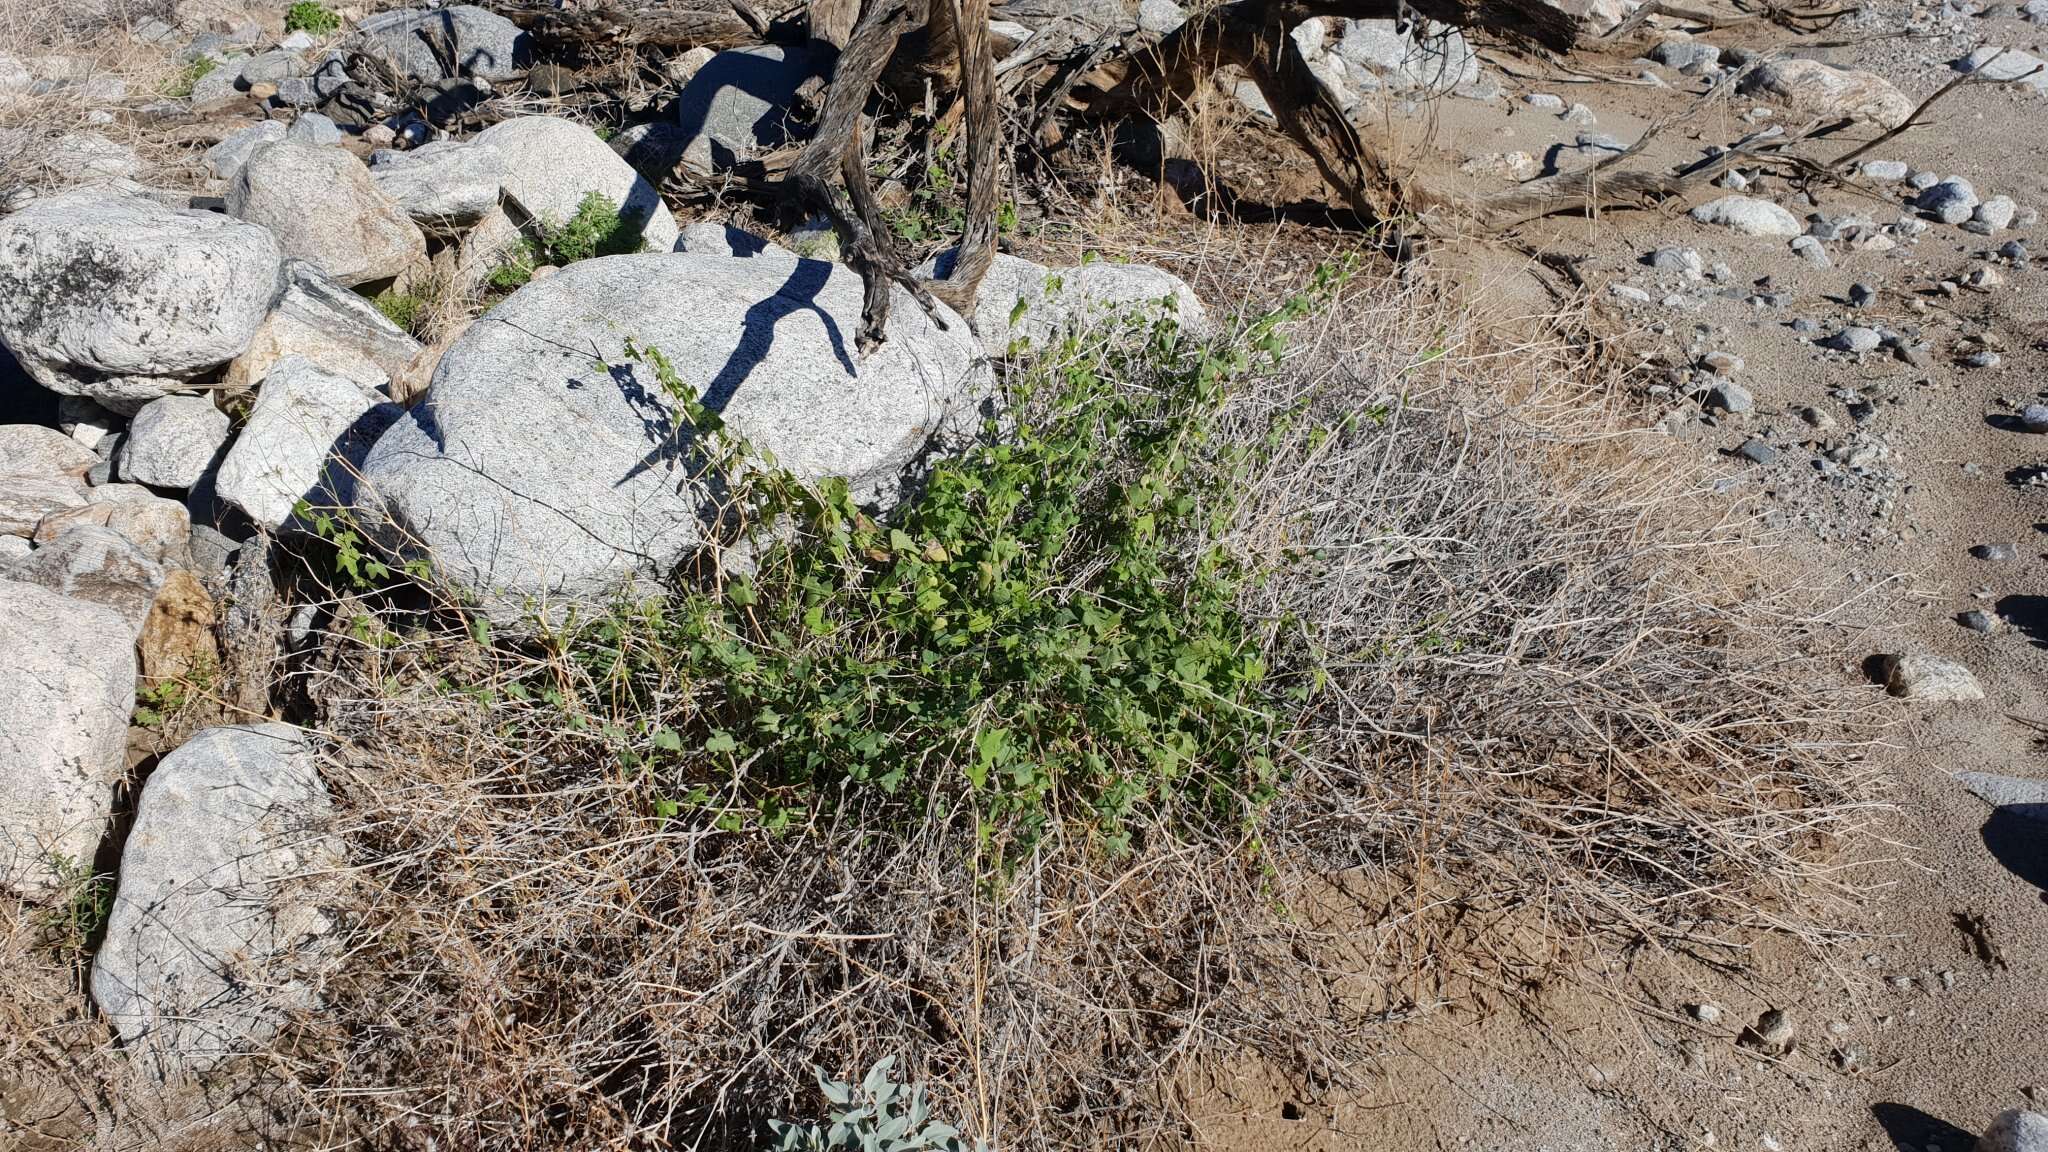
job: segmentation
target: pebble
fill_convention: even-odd
[[[1596,123],[1597,119],[1593,111],[1587,106],[1582,103],[1574,103],[1563,113],[1561,118],[1565,123],[1590,126]]]
[[[1803,235],[1793,239],[1790,244],[1791,248],[1805,258],[1808,263],[1817,268],[1826,269],[1832,266],[1829,258],[1821,241],[1812,235]]]
[[[1790,326],[1795,333],[1806,335],[1810,335],[1819,331],[1818,324],[1807,318],[1802,317],[1793,319]]]
[[[1681,273],[1689,280],[1699,280],[1702,276],[1702,261],[1698,253],[1691,248],[1667,247],[1657,249],[1649,255],[1648,262],[1651,267],[1661,271],[1673,271]]]
[[[1886,182],[1897,182],[1905,180],[1909,174],[1908,164],[1900,161],[1874,160],[1865,162],[1861,169],[1862,175],[1867,179]]]
[[[2019,417],[2026,431],[2039,434],[2048,433],[2048,405],[2035,403],[2026,405],[2021,411]]]
[[[1866,308],[1875,303],[1877,296],[1876,288],[1867,283],[1859,282],[1851,285],[1846,296],[1851,307],[1860,308]]]
[[[1776,450],[1759,438],[1751,437],[1736,450],[1737,455],[1759,465],[1768,465],[1774,462],[1777,456]]]
[[[1652,298],[1649,292],[1631,285],[1620,283],[1610,283],[1609,288],[1610,294],[1619,299],[1631,302],[1648,304]]]
[[[1816,430],[1823,432],[1832,431],[1837,427],[1837,423],[1831,415],[1824,410],[1810,406],[1801,408],[1798,414],[1803,421]]]
[[[1958,623],[1965,628],[1974,632],[1987,634],[1997,630],[1996,618],[1981,609],[1972,609],[1961,613],[1956,618]]]
[[[1946,224],[1959,225],[1971,219],[1979,203],[1975,190],[1968,181],[1958,176],[1952,176],[1925,189],[1915,203],[1919,209]]]
[[[2017,204],[2009,197],[2000,195],[1991,197],[1976,205],[1971,216],[1964,226],[1973,233],[1988,235],[2010,226],[2017,211]]]
[[[1790,1015],[1780,1009],[1770,1009],[1761,1014],[1755,1023],[1745,1030],[1738,1041],[1741,1045],[1770,1056],[1784,1055],[1792,1049],[1796,1038],[1796,1026]]]
[[[1736,414],[1748,413],[1755,408],[1754,396],[1743,385],[1730,380],[1724,380],[1716,383],[1707,393],[1706,408]]]
[[[1965,285],[1980,290],[1988,290],[2003,283],[2003,276],[1996,268],[1989,265],[1983,265],[1972,270],[1964,281]]]
[[[1562,112],[1565,108],[1565,103],[1561,96],[1550,93],[1528,93],[1523,98],[1525,103],[1534,108],[1547,111]]]
[[[1907,181],[1915,190],[1925,190],[1940,182],[1941,178],[1937,173],[1922,171],[1915,171],[1908,176]]]
[[[1699,1022],[1710,1025],[1718,1023],[1722,1018],[1722,1010],[1717,1004],[1706,1002],[1689,1006],[1689,1012]]]
[[[1973,546],[1969,550],[1969,554],[1978,560],[2001,563],[2011,561],[2016,558],[2017,552],[2015,546],[2009,543],[1986,543]]]
[[[2048,1115],[2020,1109],[2012,1109],[1997,1116],[1980,1136],[1974,1152],[2043,1152],[2048,1149]]]
[[[1995,351],[1986,349],[1973,353],[1964,360],[1968,366],[1979,368],[1996,368],[2002,363],[2002,355]]]
[[[1850,326],[1842,329],[1830,338],[1829,344],[1836,349],[1854,354],[1865,354],[1876,350],[1882,343],[1882,336],[1874,329],[1862,326]]]

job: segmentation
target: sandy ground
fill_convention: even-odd
[[[1738,355],[1757,410],[1684,432],[1719,484],[1700,499],[1753,503],[1784,547],[1792,579],[1846,585],[1844,679],[1867,683],[1859,661],[1873,652],[1933,652],[1969,666],[1988,694],[1983,703],[1919,705],[1892,700],[1880,758],[1896,809],[1881,824],[1894,858],[1860,877],[1873,891],[1842,926],[1861,938],[1823,955],[1768,939],[1735,968],[1667,954],[1606,957],[1580,980],[1543,990],[1532,1013],[1445,1010],[1405,1029],[1372,1090],[1354,1100],[1312,1100],[1251,1070],[1200,1094],[1215,1105],[1201,1135],[1232,1147],[1324,1149],[1856,1149],[1957,1152],[1999,1111],[2048,1097],[2048,827],[1993,810],[1951,779],[1966,770],[2048,779],[2048,589],[2048,490],[2017,482],[2048,459],[2048,439],[2017,431],[2011,414],[2048,388],[2048,273],[2011,267],[1993,292],[1941,296],[1932,285],[1962,276],[2016,236],[2048,256],[2048,229],[2012,228],[1991,239],[1937,224],[1915,242],[1882,253],[1829,245],[1833,268],[1813,269],[1781,239],[1746,237],[1669,212],[1620,212],[1524,227],[1518,237],[1539,249],[1585,256],[1581,271],[1597,292],[1610,280],[1644,286],[1654,303],[1615,312],[1643,348],[1727,350]],[[1705,84],[1664,71],[1671,89],[1502,76],[1509,98],[1491,104],[1453,98],[1395,129],[1416,165],[1454,171],[1463,158],[1518,149],[1539,156],[1589,130],[1632,141],[1656,120],[1683,112]],[[2048,209],[2048,98],[1992,84],[1953,91],[1921,126],[1868,155],[1971,179],[1979,191]],[[2004,13],[1934,20],[1935,37],[1902,38],[1911,10],[1892,4],[1815,37],[1852,43],[1810,54],[1886,76],[1917,103],[1954,77],[1946,62],[1985,42],[2038,51],[2048,29]],[[1862,433],[1888,446],[1885,483],[1830,484],[1814,463],[1817,434],[1797,413],[1810,405],[1852,429],[1851,401],[1874,406]],[[1879,352],[1858,362],[1811,344],[1846,323],[1919,324],[1937,355],[1921,369]],[[1757,102],[1742,98],[1673,123],[1644,155],[1675,164],[1759,126],[1739,118]],[[1673,284],[1639,262],[1652,249],[1676,244],[1730,268],[1731,299],[1694,284],[1686,307],[1659,304]],[[1828,188],[1810,206],[1779,182],[1765,193],[1796,212],[1861,213],[1883,225],[1908,212],[1899,185],[1865,196]],[[1774,1007],[1796,1022],[1797,1044],[1784,1058],[1767,1059],[1736,1043],[1743,1028]],[[1997,368],[1965,368],[1947,353],[1960,335],[1990,329],[2005,340]],[[1597,126],[1572,125],[1520,102],[1525,92],[1554,92],[1597,111]],[[1753,435],[1781,449],[1769,468],[1731,454]],[[1989,636],[1961,628],[1955,616],[1974,607],[2003,617]],[[1784,36],[1730,31],[1700,40],[1765,49]],[[1761,276],[1790,306],[1761,310],[1744,299]],[[1813,151],[1835,156],[1876,133],[1858,126]],[[1997,541],[2018,546],[2010,562],[1973,559],[1970,547]],[[1881,289],[1876,305],[1852,310],[1845,295],[1860,280]],[[1789,327],[1796,316],[1819,326],[1808,340]]]

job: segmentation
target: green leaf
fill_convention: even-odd
[[[704,751],[713,754],[729,754],[735,751],[739,745],[736,740],[730,733],[723,731],[715,731],[704,743]]]

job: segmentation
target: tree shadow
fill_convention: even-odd
[[[788,113],[802,84],[832,62],[830,54],[820,54],[803,47],[782,46],[783,60],[775,61],[754,53],[720,53],[705,63],[691,79],[664,115],[679,124],[686,148],[703,134],[709,113],[719,93],[728,88],[750,95],[767,106],[748,130],[753,139],[761,148],[775,148],[794,138]],[[721,141],[709,141],[713,171],[730,171],[743,160]]]
[[[1995,613],[2028,638],[2029,643],[2038,648],[2048,648],[2048,596],[2027,594],[2015,594],[2002,597],[1995,606]]]
[[[816,301],[834,269],[830,262],[798,258],[791,261],[786,280],[774,291],[748,308],[734,349],[721,369],[698,392],[698,402],[710,412],[722,415],[739,390],[768,355],[775,338],[775,329],[782,319],[800,311],[814,312],[824,327],[834,354],[852,385],[859,372],[833,315]],[[613,381],[640,416],[654,448],[618,481],[623,484],[658,464],[678,458],[685,450],[687,437],[679,434],[666,398],[652,395],[631,366],[615,366],[612,370]],[[769,259],[764,242],[729,227],[725,233],[732,257]]]
[[[1899,1152],[1924,1152],[1931,1142],[1950,1152],[1965,1152],[1974,1144],[1975,1136],[1969,1132],[1909,1105],[1881,1101],[1871,1106],[1872,1113]]]
[[[1979,832],[1987,849],[1998,862],[2012,874],[2035,887],[2044,900],[2048,902],[2048,805],[2030,804],[2013,804],[1996,807]]]
[[[0,346],[0,413],[6,413],[0,419],[8,423],[24,423],[55,427],[58,421],[58,394],[43,387],[27,374],[10,350]]]

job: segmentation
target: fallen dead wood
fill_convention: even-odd
[[[609,3],[590,7],[560,8],[545,0],[494,0],[492,9],[527,31],[544,48],[588,48],[600,46],[637,46],[680,49],[702,46],[718,49],[741,46],[757,41],[760,31],[742,15],[742,7],[719,0],[708,0],[699,8],[663,3]]]

